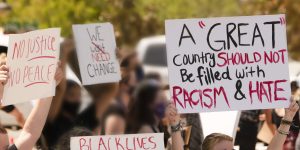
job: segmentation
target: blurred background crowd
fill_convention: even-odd
[[[8,39],[7,34],[22,33],[37,29],[51,27],[62,27],[61,48],[61,59],[66,78],[58,87],[41,137],[37,147],[41,149],[54,149],[69,142],[61,139],[69,134],[77,135],[92,135],[91,131],[103,135],[134,133],[165,132],[165,143],[168,143],[169,133],[168,122],[164,117],[164,110],[170,98],[168,91],[168,76],[164,30],[164,20],[179,18],[201,18],[227,16],[274,14],[282,13],[286,14],[287,22],[288,44],[292,94],[295,98],[300,96],[299,81],[300,66],[298,62],[300,58],[300,25],[300,0],[294,0],[173,0],[70,0],[66,1],[36,0],[1,0],[0,5],[0,24],[2,25],[0,37],[0,57],[1,61],[5,60],[7,51]],[[118,83],[111,83],[98,85],[82,86],[71,28],[72,24],[94,23],[96,22],[111,22],[114,26],[118,48],[117,55],[120,62],[122,80]],[[260,130],[265,127],[269,130],[271,137],[277,128],[284,113],[284,109],[276,109],[274,110],[260,110],[242,111],[240,117],[237,129],[235,144],[242,150],[264,149],[264,147],[270,140],[257,138]],[[13,106],[1,107],[0,118],[0,123],[8,129],[11,142],[19,133],[34,103],[26,103]],[[200,150],[203,139],[202,123],[199,114],[185,114],[180,116],[184,123],[184,128],[182,132],[186,149]],[[285,150],[293,150],[300,143],[297,139],[299,131],[299,115],[296,115],[292,131],[285,143]],[[142,128],[145,123],[152,128]],[[158,122],[155,118],[159,118]]]

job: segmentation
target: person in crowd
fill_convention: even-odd
[[[136,88],[133,95],[133,100],[130,101],[129,107],[129,111],[127,119],[127,133],[156,133],[163,132],[159,125],[162,119],[166,116],[169,120],[172,130],[171,139],[175,139],[176,143],[177,144],[173,145],[175,143],[168,145],[167,147],[173,150],[178,150],[176,149],[183,150],[183,140],[181,136],[181,128],[180,117],[176,110],[174,105],[170,105],[167,107],[166,103],[167,103],[164,98],[163,91],[160,83],[156,80],[152,79],[148,79],[141,82]],[[176,145],[179,144],[180,146]]]
[[[101,126],[101,119],[104,113],[110,105],[115,99],[119,88],[119,83],[113,82],[115,83],[106,83],[102,84],[90,85],[83,86],[88,92],[91,97],[92,101],[92,103],[79,114],[76,120],[75,126],[83,127],[88,129],[97,133],[100,133],[101,129],[100,124]],[[76,52],[74,49],[69,52],[67,57],[69,64],[71,68],[79,79],[82,82]],[[71,47],[67,49],[69,49],[74,46],[74,44],[72,44],[73,46],[68,46]]]
[[[298,111],[299,110],[299,106],[294,100],[287,109],[279,127],[276,132],[269,145],[267,150],[282,150],[283,148],[284,143],[289,132],[290,127],[292,124],[293,119],[295,115]],[[204,139],[202,146],[202,150],[232,150],[233,148],[233,139],[230,137],[226,135],[218,133],[214,133],[209,135]]]
[[[23,115],[19,109],[13,105],[10,105],[1,107],[1,104],[0,106],[1,110],[15,117],[15,118],[17,122],[20,127],[24,127],[23,126],[25,122],[24,116]],[[7,53],[7,49],[9,49],[5,46],[0,46],[0,64],[4,64],[6,63]]]
[[[128,132],[133,133],[157,133],[161,131],[159,128],[159,123],[160,121],[164,116],[166,106],[166,102],[163,99],[163,92],[161,88],[160,83],[156,80],[144,80],[137,86],[134,92],[133,96],[133,100],[130,101],[129,107],[128,120],[127,119],[128,127],[127,125]]]
[[[128,71],[134,71],[137,81],[141,82],[144,78],[144,71],[141,64],[139,60],[136,52],[133,52],[123,58],[120,64],[120,65],[122,69],[126,69]]]
[[[207,135],[202,144],[202,150],[232,150],[233,146],[233,138],[227,135],[219,133],[213,133],[209,135]]]
[[[136,77],[135,73],[132,71],[126,72],[128,71],[123,70],[122,73],[122,79],[120,80],[118,93],[116,98],[117,102],[127,114],[128,110],[129,102],[130,102],[132,93],[133,93],[136,83],[137,85]]]
[[[62,103],[62,105],[57,117],[52,121],[47,121],[43,130],[43,134],[46,140],[47,144],[50,149],[54,148],[55,145],[60,137],[74,127],[75,122],[77,115],[78,115],[81,104],[81,88],[79,84],[72,80],[67,80],[67,82],[65,94]]]
[[[74,128],[63,135],[58,141],[58,143],[56,147],[57,150],[70,150],[70,141],[71,137],[84,136],[92,136],[93,134],[93,132],[85,128],[80,127],[76,127]]]
[[[114,135],[123,134],[125,133],[126,125],[126,116],[125,111],[119,106],[121,105],[113,104],[107,109],[108,110],[104,113],[102,123],[102,131],[101,135]]]
[[[46,97],[48,98],[43,98],[37,101],[37,104],[35,105],[26,121],[24,126],[19,136],[14,142],[14,144],[9,146],[8,140],[1,140],[0,144],[0,148],[4,150],[28,150],[33,148],[40,136],[45,123],[51,105],[52,99],[52,97]],[[0,98],[4,97],[3,96],[4,85],[6,84],[8,77],[8,73],[9,71],[7,66],[3,64],[0,68]],[[63,74],[59,63],[55,76],[56,83],[59,84],[63,77]],[[3,127],[0,127],[1,132],[0,133],[0,139],[8,139],[8,137],[7,133]]]
[[[292,126],[291,125],[290,133],[287,137],[287,138],[285,142],[283,150],[286,150],[295,149],[297,137],[299,132],[299,127],[295,125],[299,125],[299,113],[297,113],[294,118],[293,120],[293,124],[296,124]],[[281,120],[283,117],[285,113],[285,112],[284,108],[276,108],[278,109],[274,109],[272,113],[272,119],[273,123],[277,126],[277,128],[280,126]],[[299,101],[300,92],[298,82],[296,81],[292,81],[290,85],[291,85],[291,90],[292,98],[296,100],[297,101]]]
[[[111,104],[114,101],[117,94],[118,88],[118,83],[107,83],[103,84],[99,84],[97,85],[85,86],[85,87],[90,93],[93,100],[93,102],[85,109],[80,113],[76,119],[75,127],[76,126],[83,127],[88,129],[97,133],[100,133],[101,129],[101,124],[102,118],[104,113]]]

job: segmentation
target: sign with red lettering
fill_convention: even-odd
[[[288,107],[291,94],[289,78],[287,42],[286,37],[286,22],[285,15],[266,15],[260,16],[224,17],[220,18],[167,20],[165,23],[166,33],[167,54],[169,75],[170,89],[171,94],[176,106],[181,113],[203,112],[237,110],[263,109]]]
[[[117,149],[124,150],[156,150],[161,150],[165,149],[164,144],[163,133],[155,133],[149,134],[151,133],[147,134],[135,134],[117,135],[95,136],[75,137],[71,137],[71,141],[70,144],[71,150],[119,150]]]
[[[59,57],[60,47],[60,28],[51,28],[49,29],[45,29],[34,31],[29,32],[21,34],[17,34],[9,35],[9,42],[7,60],[6,64],[8,65],[9,69],[9,78],[7,83],[4,88],[3,104],[7,105],[12,104],[28,101],[34,99],[49,97],[55,95],[55,91],[56,83],[54,77]]]
[[[82,81],[83,85],[87,85],[103,83],[115,82],[119,82],[120,78],[121,78],[120,74],[120,70],[119,63],[116,57],[116,45],[113,26],[109,23],[101,23],[97,24],[73,25],[73,30],[74,36],[76,43],[76,47],[79,64]]]

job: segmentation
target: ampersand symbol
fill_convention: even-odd
[[[246,98],[244,93],[241,91],[242,85],[241,79],[240,81],[239,79],[236,83],[236,91],[234,96],[236,100],[241,100]]]

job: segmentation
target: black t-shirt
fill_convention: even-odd
[[[7,150],[18,150],[16,146],[15,145],[14,143],[13,145],[9,146]]]
[[[92,131],[94,131],[94,130],[99,124],[99,123],[96,116],[96,109],[95,104],[91,104],[91,105],[87,107],[84,111],[80,113],[76,119],[75,127],[76,126],[83,127],[88,129]]]
[[[53,149],[57,143],[60,137],[67,132],[73,128],[75,122],[67,117],[61,114],[59,114],[57,118],[52,122],[51,123],[49,122],[46,123],[44,128],[43,130],[43,134],[46,140],[47,144],[49,148],[49,149]]]

